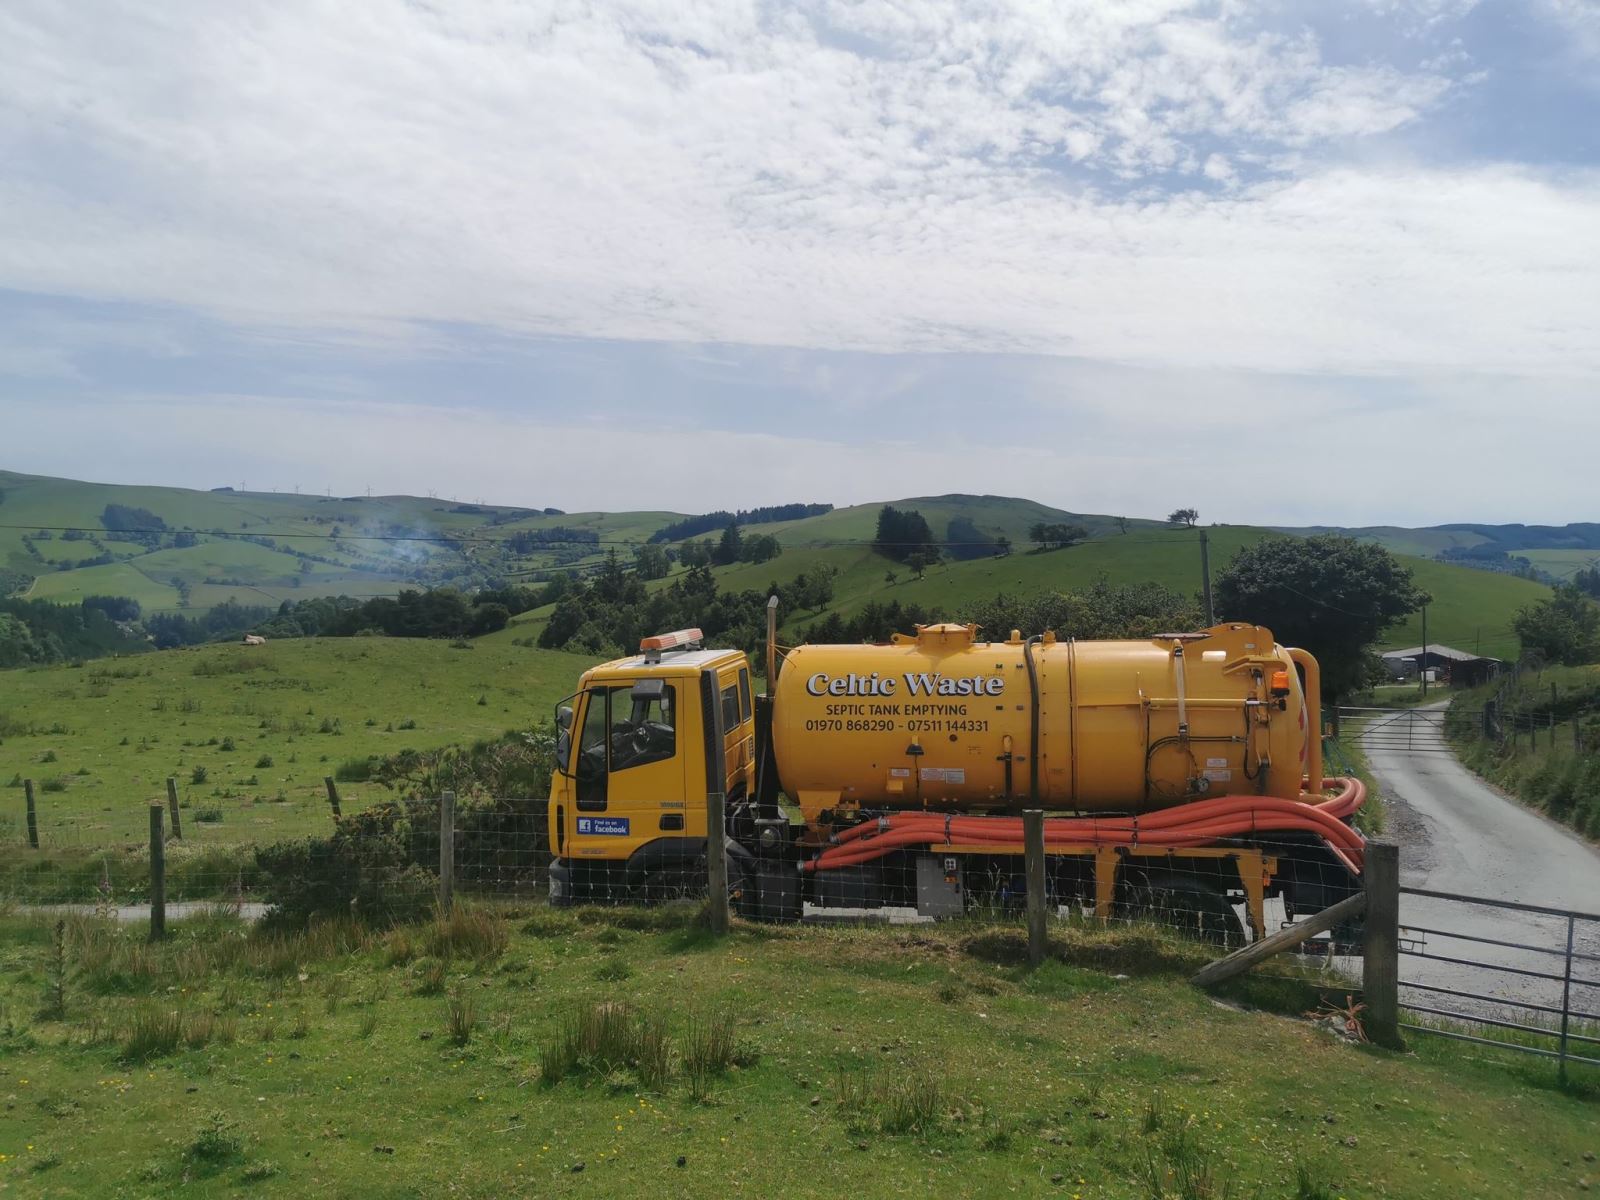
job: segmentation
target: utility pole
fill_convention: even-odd
[[[1204,606],[1207,626],[1211,626],[1216,624],[1213,602],[1209,566],[1208,538],[1206,530],[1202,528],[1199,532],[1200,553],[1201,558]]]
[[[1427,605],[1423,604],[1421,610],[1422,650],[1419,659],[1419,675],[1421,686],[1421,696],[1426,698],[1428,685],[1427,672],[1428,643],[1427,630]]]

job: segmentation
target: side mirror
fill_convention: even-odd
[[[570,731],[573,721],[574,713],[572,707],[565,705],[561,705],[557,710],[556,716],[559,727],[565,731]]]

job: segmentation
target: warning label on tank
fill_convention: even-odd
[[[1208,768],[1229,768],[1229,760],[1225,757],[1207,757],[1205,765]]]
[[[890,768],[888,773],[891,778],[908,778],[911,774],[910,768]]]
[[[923,782],[942,782],[948,784],[965,784],[965,768],[921,768],[920,777]]]
[[[1213,782],[1230,782],[1233,777],[1232,769],[1209,768],[1203,772],[1204,777]]]

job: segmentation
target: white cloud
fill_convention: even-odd
[[[1600,58],[1600,5],[1593,0],[1537,0],[1536,8],[1557,25],[1570,40],[1569,49],[1580,58]]]
[[[0,150],[12,166],[0,181],[0,287],[182,305],[240,322],[393,335],[412,321],[469,322],[516,332],[877,350],[1022,351],[1154,364],[1382,372],[1462,367],[1533,374],[1600,373],[1600,284],[1575,265],[1600,260],[1600,182],[1590,173],[1558,178],[1512,167],[1426,168],[1399,161],[1333,165],[1328,145],[1375,137],[1418,120],[1454,86],[1445,74],[1326,61],[1312,36],[1262,31],[1247,4],[1160,0],[1114,5],[862,0],[777,8],[728,0],[697,3],[403,5],[384,0],[217,5],[175,2],[139,10],[19,3],[0,13]]]

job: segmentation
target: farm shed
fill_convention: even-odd
[[[1468,687],[1483,683],[1497,674],[1502,664],[1500,659],[1482,656],[1440,644],[1430,644],[1426,647],[1418,646],[1382,652],[1382,659],[1393,677],[1399,679],[1415,678],[1421,670],[1433,670],[1438,672],[1437,678],[1458,687]]]

